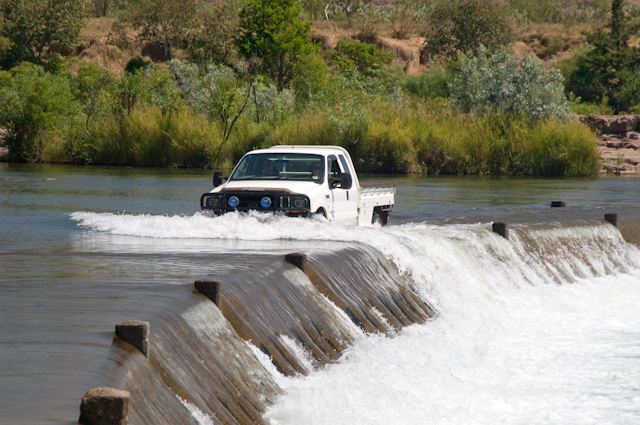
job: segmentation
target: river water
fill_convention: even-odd
[[[210,171],[81,167],[0,163],[0,424],[75,423],[82,395],[93,386],[118,386],[133,392],[129,423],[246,423],[250,420],[278,424],[640,424],[640,250],[640,180],[620,178],[559,179],[464,177],[384,177],[398,186],[391,226],[370,228],[332,225],[322,221],[254,215],[205,218],[197,212],[200,194],[210,189]],[[123,348],[112,336],[115,323],[133,319],[149,321],[158,334],[152,345],[151,365]],[[229,291],[228,302],[218,310],[193,292],[193,280],[217,277]],[[293,251],[308,253],[312,265],[309,277],[286,266],[281,256]],[[237,414],[220,395],[228,385],[228,378],[242,395]],[[508,241],[491,232],[491,221],[509,221],[512,235]],[[620,214],[620,232],[602,219],[609,211]],[[412,297],[425,301],[422,313],[411,315]],[[365,276],[370,285],[356,289],[358,276]],[[550,208],[550,201],[566,201],[567,208]],[[400,294],[409,303],[393,307]],[[323,334],[324,341],[315,340],[313,327]]]

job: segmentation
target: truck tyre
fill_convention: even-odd
[[[377,223],[381,225],[381,226],[385,226],[388,225],[389,221],[389,212],[387,211],[382,211],[379,207],[375,207],[374,210],[372,218],[372,224],[376,224]]]
[[[327,216],[325,210],[322,208],[318,208],[318,209],[315,213],[315,215],[318,215],[324,217],[326,220]]]

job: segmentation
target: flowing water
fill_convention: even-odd
[[[321,220],[292,219],[254,214],[206,218],[197,213],[199,195],[210,187],[210,172],[203,171],[21,165],[0,163],[0,424],[76,423],[82,396],[92,387],[109,386],[131,391],[129,423],[134,424],[635,424],[640,423],[640,218],[640,181],[633,179],[532,179],[444,177],[388,178],[399,187],[391,226],[368,228],[327,224]],[[151,330],[149,359],[114,336],[114,324],[128,320],[148,320]],[[209,277],[223,281],[220,307],[195,291],[193,281]],[[306,274],[284,260],[284,254],[301,251],[309,256]],[[510,222],[509,241],[490,231],[492,221]],[[602,220],[608,211],[620,214],[620,230]],[[549,208],[553,200],[565,201],[567,208]]]

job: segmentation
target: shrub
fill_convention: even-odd
[[[329,53],[329,57],[331,62],[339,72],[347,72],[353,68],[357,69],[360,74],[366,76],[374,76],[376,72],[390,66],[393,60],[394,54],[383,52],[374,45],[356,40],[351,41],[343,39],[339,41],[335,50]]]
[[[514,37],[511,20],[508,7],[500,2],[483,0],[437,0],[427,18],[427,28],[425,36],[425,43],[422,49],[423,62],[428,62],[433,58],[438,59],[455,57],[459,51],[464,53],[477,51],[481,45],[491,50],[510,44]]]
[[[25,63],[5,73],[0,81],[0,125],[8,131],[5,141],[10,151],[10,159],[16,161],[41,161],[40,151],[48,133],[62,126],[80,113],[80,104],[75,100],[67,77],[48,73],[40,66]]]
[[[143,69],[151,65],[151,61],[150,61],[139,56],[138,56],[129,60],[129,61],[125,67],[125,72],[130,73],[130,74],[134,73],[139,69]]]
[[[558,70],[544,68],[541,62],[528,54],[521,60],[514,59],[506,49],[490,55],[484,49],[475,56],[466,54],[460,64],[460,73],[450,87],[452,104],[466,112],[483,112],[498,109],[514,115],[523,115],[535,120],[552,118],[569,119],[569,110],[564,91],[562,76]]]
[[[433,67],[432,69],[417,76],[406,76],[403,81],[402,84],[403,89],[412,95],[425,99],[429,99],[438,97],[447,98],[450,96],[449,85],[453,82],[455,77],[452,74],[443,72],[439,67]]]

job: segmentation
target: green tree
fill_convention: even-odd
[[[237,39],[238,48],[241,54],[247,58],[259,58],[261,62],[261,70],[275,81],[280,89],[284,88],[291,80],[295,63],[301,55],[313,50],[318,50],[317,46],[309,44],[310,23],[305,23],[300,18],[301,8],[297,0],[250,0],[240,13],[241,23],[241,33]]]
[[[9,147],[10,159],[16,161],[38,161],[37,142],[39,138],[46,137],[46,132],[58,128],[67,120],[80,113],[80,105],[74,98],[67,76],[47,73],[41,66],[25,63],[14,68],[10,71],[2,71],[0,78],[0,126],[8,131],[3,142]]]
[[[1,0],[0,5],[0,10],[2,17],[2,24],[0,28],[0,36],[5,37],[12,43],[10,54],[6,54],[2,57],[8,60],[10,66],[22,60],[40,62],[44,56],[54,51],[65,53],[70,52],[76,43],[83,28],[87,2],[83,0]]]
[[[240,25],[239,13],[242,1],[238,0],[229,0],[214,2],[199,2],[197,22],[189,48],[191,57],[199,62],[230,63],[236,54],[234,38],[239,31]]]
[[[633,106],[634,98],[627,84],[636,84],[637,75],[634,71],[640,66],[640,53],[629,45],[630,38],[638,33],[640,25],[633,23],[629,16],[625,13],[625,0],[612,0],[611,14],[607,24],[596,31],[584,34],[590,46],[589,50],[576,57],[576,66],[569,75],[567,89],[586,101],[602,101],[606,99],[608,103],[617,113],[623,110],[628,110]]]
[[[508,6],[495,0],[437,0],[427,18],[427,29],[425,35],[425,43],[422,49],[422,55],[428,59],[435,58],[451,58],[456,56],[458,52],[464,53],[477,51],[481,45],[493,50],[509,44],[515,38]]]

